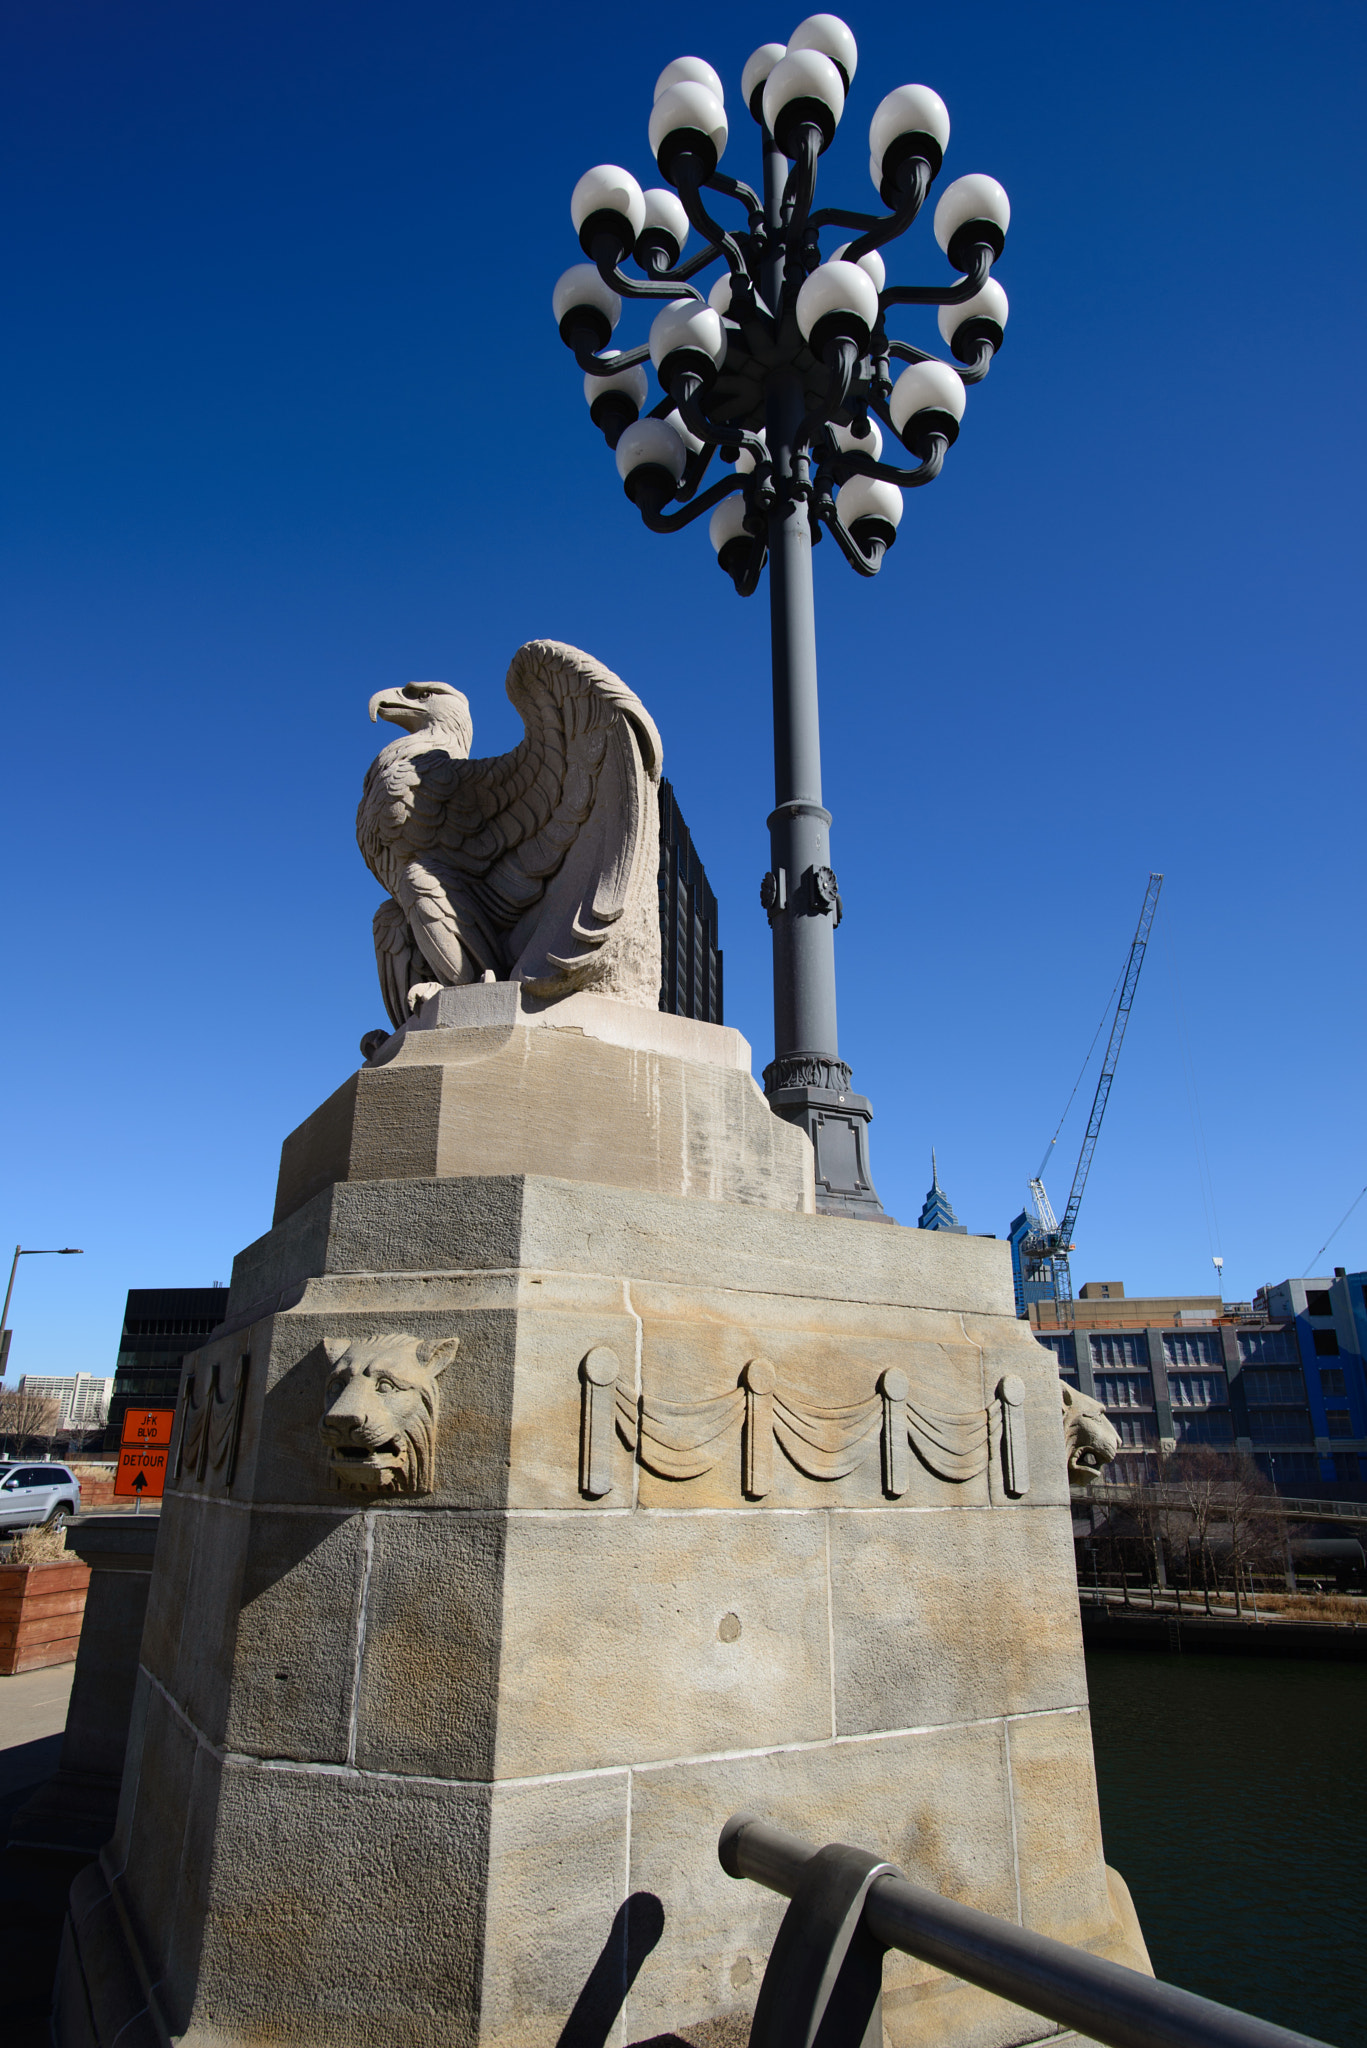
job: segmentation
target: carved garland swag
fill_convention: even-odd
[[[1028,1490],[1023,1381],[1015,1374],[1004,1376],[991,1407],[952,1414],[936,1412],[912,1400],[909,1378],[897,1367],[881,1373],[874,1394],[859,1403],[821,1407],[778,1383],[775,1367],[764,1357],[749,1360],[736,1387],[708,1401],[674,1402],[636,1394],[620,1382],[616,1354],[597,1346],[580,1365],[583,1394],[580,1484],[583,1493],[599,1499],[612,1490],[612,1432],[652,1473],[672,1481],[699,1478],[733,1454],[733,1438],[740,1432],[743,1492],[751,1499],[762,1499],[772,1490],[774,1442],[798,1471],[817,1481],[845,1478],[878,1452],[881,1459],[883,1493],[897,1499],[910,1488],[912,1454],[939,1480],[956,1486],[982,1475],[998,1457],[1006,1494],[1018,1498]]]

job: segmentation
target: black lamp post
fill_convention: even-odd
[[[596,166],[577,183],[570,210],[586,257],[556,284],[554,316],[583,371],[591,415],[615,451],[626,492],[652,531],[675,532],[709,511],[712,544],[741,596],[753,594],[769,562],[775,738],[775,805],[769,819],[772,864],[760,888],[773,933],[775,1053],[763,1076],[773,1110],[807,1130],[815,1147],[818,1207],[827,1212],[882,1219],[868,1160],[869,1106],[838,1053],[833,934],[842,914],[822,796],[811,548],[826,530],[859,575],[877,575],[898,531],[904,490],[934,481],[959,430],[969,385],[985,376],[1007,324],[1007,296],[990,276],[1010,219],[1002,186],[980,173],[957,179],[940,196],[934,235],[959,276],[936,286],[888,286],[880,250],[913,224],[941,167],[950,124],[943,102],[927,86],[901,86],[881,100],[870,126],[870,173],[886,214],[814,208],[818,159],[833,140],[856,68],[855,37],[837,17],[819,14],[800,24],[788,45],[765,44],[746,63],[741,91],[763,134],[763,195],[717,169],[729,133],[720,78],[702,59],[681,57],[660,74],[648,136],[667,189],[645,190],[620,166]],[[887,335],[887,311],[902,305],[936,306],[953,364]],[[625,298],[666,299],[643,347],[608,350]],[[746,224],[728,231],[709,214],[703,192],[719,194],[742,209]],[[911,468],[882,460],[884,430],[917,459]],[[725,266],[705,301],[690,280],[716,262]],[[847,242],[822,261],[822,230],[845,230]],[[714,453],[735,469],[700,489]],[[648,412],[647,358],[664,395]],[[706,239],[703,250],[681,262],[690,227]]]
[[[8,1325],[8,1318],[20,1257],[25,1256],[62,1255],[83,1255],[80,1248],[65,1247],[59,1248],[36,1248],[17,1245],[14,1252],[8,1284],[0,1314],[0,1381],[3,1381],[7,1365],[11,1334]]]

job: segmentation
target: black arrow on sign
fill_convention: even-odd
[[[148,1482],[145,1472],[139,1470],[133,1482],[133,1489],[136,1495],[140,1495],[142,1491],[146,1489]]]

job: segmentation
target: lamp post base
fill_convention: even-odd
[[[815,1156],[816,1207],[819,1213],[890,1223],[873,1186],[869,1163],[867,1129],[873,1113],[868,1099],[851,1091],[852,1071],[843,1061],[818,1054],[799,1052],[779,1056],[764,1069],[764,1089],[772,1111],[808,1133]]]

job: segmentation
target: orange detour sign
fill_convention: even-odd
[[[175,1412],[174,1407],[143,1408],[130,1408],[124,1414],[121,1433],[121,1444],[125,1446],[136,1445],[144,1447],[170,1444]]]
[[[113,1492],[117,1496],[131,1496],[138,1500],[163,1497],[166,1477],[168,1452],[166,1447],[141,1448],[124,1444],[120,1450]]]
[[[144,1499],[159,1499],[163,1496],[175,1408],[130,1408],[124,1415],[121,1434],[122,1439],[114,1486],[115,1496],[133,1497],[139,1506]]]

